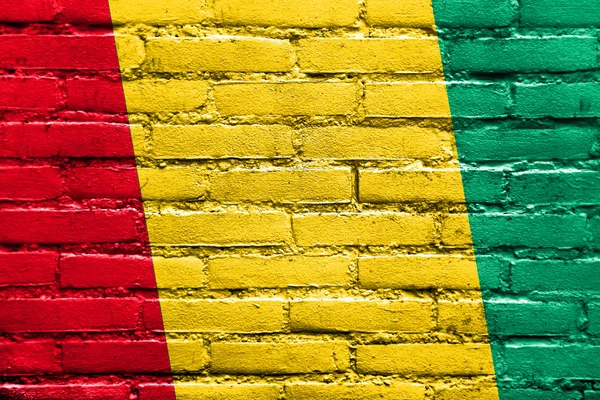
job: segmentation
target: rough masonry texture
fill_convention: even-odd
[[[600,5],[591,0],[227,0],[23,0],[0,8],[0,398],[42,400],[351,400],[595,400],[600,399],[600,307],[597,251],[600,247],[599,102],[597,75]]]

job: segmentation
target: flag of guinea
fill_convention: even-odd
[[[600,217],[598,47],[600,8],[596,0],[271,0],[27,0],[0,2],[0,400],[299,400],[390,399],[433,400],[598,399],[599,388],[600,283]]]

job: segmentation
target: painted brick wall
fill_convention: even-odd
[[[138,177],[128,121],[108,3],[100,1],[37,1],[2,2],[0,37],[0,114],[0,349],[0,399],[104,399],[125,400],[137,395],[139,385],[145,382],[169,384],[172,380],[162,321],[153,317],[160,313]],[[92,95],[103,91],[106,97]]]
[[[437,400],[596,399],[598,368],[597,244],[599,187],[596,88],[598,5],[557,0],[400,0],[168,0],[27,1],[0,8],[0,113],[0,376],[7,399],[252,399],[432,399]]]

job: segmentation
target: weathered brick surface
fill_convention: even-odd
[[[175,399],[172,387],[171,369],[162,320],[155,331],[144,328],[145,316],[160,313],[139,182],[108,2],[94,0],[30,0],[2,5],[0,13],[0,67],[3,76],[0,80],[0,248],[0,398],[54,400],[128,400],[140,382],[151,380],[168,387],[162,399]],[[129,67],[135,67],[145,60],[144,43],[139,36],[118,34],[128,55],[122,59]],[[193,364],[200,370],[207,359],[195,345],[186,351],[197,355]],[[182,372],[181,364],[177,359],[173,366]]]
[[[390,301],[375,301],[356,299],[327,300],[323,299],[309,299],[293,301],[290,306],[291,331],[304,332],[377,332],[387,331],[398,332],[428,332],[432,327],[432,303],[427,301],[396,300]]]
[[[164,322],[167,330],[186,332],[278,332],[283,330],[284,318],[284,301],[280,299],[199,300],[176,299],[178,300],[165,300],[161,302]]]
[[[286,398],[292,400],[339,400],[351,397],[367,400],[374,399],[389,399],[400,398],[410,400],[419,400],[425,398],[425,389],[423,385],[415,384],[395,384],[389,385],[367,384],[344,384],[340,385],[316,383],[287,384],[285,387]]]
[[[162,72],[212,71],[261,72],[283,72],[291,70],[292,60],[291,61],[292,51],[289,41],[241,37],[218,39],[202,39],[198,40],[190,39],[160,39],[148,40],[147,45],[148,66],[151,71]]]
[[[280,389],[278,385],[274,384],[208,384],[186,383],[176,383],[177,398],[187,400],[226,400],[234,398],[241,398],[249,400],[278,400]],[[139,400],[161,400],[171,392],[170,386],[144,383],[140,385],[139,396]]]
[[[350,279],[349,267],[351,262],[349,257],[337,255],[321,256],[273,256],[269,257],[251,256],[241,257],[237,256],[215,257],[208,260],[207,270],[211,288],[220,289],[265,288],[281,288],[297,286],[344,286],[350,284]]]
[[[20,399],[89,400],[336,400],[403,399],[426,400],[592,400],[600,398],[600,302],[597,298],[600,238],[597,119],[600,115],[597,79],[599,7],[594,0],[278,0],[54,0],[17,1],[0,9],[0,394]]]
[[[278,3],[264,2],[260,0],[216,0],[214,6],[217,20],[223,25],[292,27],[313,28],[327,28],[351,26],[358,22],[359,6],[357,0],[343,0],[339,1],[329,0],[324,1],[316,0],[303,1],[299,0],[285,0]]]
[[[269,374],[298,374],[316,372],[344,372],[349,366],[349,349],[347,343],[339,341],[317,342],[306,341],[299,343],[216,343],[211,346],[211,352],[213,359],[211,370],[217,373],[237,373],[254,375]]]
[[[362,345],[357,347],[357,370],[362,373],[391,374],[426,376],[446,375],[461,376],[486,375],[494,372],[490,360],[491,354],[487,345],[477,344],[394,344],[392,345]]]

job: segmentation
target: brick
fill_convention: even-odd
[[[509,88],[506,84],[490,83],[464,83],[449,84],[447,90],[452,109],[452,117],[465,117],[482,119],[487,118],[500,118],[508,115],[508,111],[511,105],[510,92]]]
[[[161,257],[153,257],[154,270],[156,275],[156,284],[158,288],[199,288],[205,286],[204,271],[204,265],[201,259],[194,257],[166,258]]]
[[[130,393],[129,385],[123,384],[37,384],[23,385],[9,384],[0,386],[0,396],[4,395],[8,398],[18,398],[42,400],[64,400],[76,398],[80,400],[128,400]]]
[[[587,391],[587,390],[584,392],[585,400],[596,400],[600,399],[600,392],[598,391]],[[579,398],[578,397],[574,397],[574,399],[579,400]]]
[[[517,84],[515,95],[515,115],[521,116],[527,118],[551,117],[560,118],[587,118],[600,116],[600,107],[598,102],[600,99],[600,94],[597,92],[595,83],[562,83],[558,84]]]
[[[55,2],[51,0],[37,0],[34,2],[22,2],[11,4],[11,7],[4,7],[0,12],[0,20],[4,22],[13,23],[23,23],[50,22],[56,17]]]
[[[198,199],[204,196],[207,190],[206,184],[204,181],[205,173],[198,169],[190,166],[178,167],[155,169],[156,168],[138,168],[139,178],[142,195],[143,200],[164,200],[181,201]]]
[[[256,125],[239,125],[235,126],[215,125],[173,126],[165,125],[154,125],[152,139],[154,153],[158,158],[171,159],[201,159],[224,158],[289,158],[295,153],[292,143],[293,129],[287,126],[277,125],[264,126]]]
[[[461,168],[463,187],[468,189],[465,193],[467,203],[500,203],[507,200],[508,193],[505,189],[506,184],[503,170],[492,168],[467,168]]]
[[[142,320],[143,330],[157,333],[161,335],[165,333],[165,327],[163,321],[163,316],[159,296],[154,295],[143,301],[142,306]]]
[[[246,213],[237,212],[219,213],[186,212],[184,213],[166,213],[158,215],[150,215],[147,221],[148,229],[151,234],[151,239],[154,244],[175,244],[191,246],[207,245],[220,246],[253,245],[261,246],[270,245],[278,245],[290,240],[291,232],[290,218],[284,213],[280,212]]]
[[[212,361],[211,371],[215,373],[259,375],[299,374],[321,372],[345,372],[349,367],[349,351],[347,342],[339,341],[317,342],[306,341],[301,343],[225,343],[221,342],[213,343],[211,347]]]
[[[349,203],[352,196],[352,176],[350,168],[331,168],[327,169],[278,169],[256,170],[232,170],[227,172],[210,175],[210,197],[215,200],[226,203],[249,202],[300,203]]]
[[[195,339],[193,340],[173,340],[169,339],[168,342],[169,358],[171,371],[177,373],[187,372],[196,373],[201,370],[205,369],[208,365],[210,360],[208,350],[203,341]]]
[[[154,400],[171,399],[176,398],[176,394],[174,384],[170,382],[163,383],[141,383],[137,386],[138,392],[138,398],[141,400]]]
[[[131,168],[85,167],[87,168],[74,168],[67,171],[65,177],[66,194],[73,199],[105,198],[128,199],[132,198],[137,199],[141,198],[137,169]]]
[[[397,374],[423,376],[434,376],[441,375],[464,376],[489,375],[494,373],[490,347],[486,344],[390,344],[386,345],[357,345],[357,369],[359,373],[380,374]]]
[[[124,124],[112,124],[95,122],[89,123],[68,122],[68,123],[53,122],[45,124],[37,123],[8,123],[0,124],[0,140],[4,141],[0,151],[0,158],[45,158],[62,157],[87,158],[91,157],[98,158],[116,158],[133,157],[133,151],[129,126]]]
[[[380,301],[344,298],[346,299],[309,299],[292,301],[290,307],[290,326],[292,331],[301,332],[380,332],[384,331],[393,332],[428,332],[433,328],[432,313],[432,302],[427,300],[412,300],[408,299],[396,300],[384,300]]]
[[[547,292],[563,291],[572,292],[580,292],[595,291],[600,285],[600,277],[596,273],[600,265],[600,260],[594,259],[576,259],[574,260],[518,260],[514,262],[511,268],[511,279],[512,289],[518,292],[538,291]]]
[[[563,215],[536,214],[532,215],[491,214],[471,214],[469,218],[473,235],[477,246],[485,247],[508,246],[517,246],[550,248],[568,248],[585,246],[590,235],[587,230],[585,216],[577,214]]]
[[[114,70],[118,68],[113,35],[92,35],[88,34],[84,36],[72,35],[4,35],[0,48],[0,68],[11,69],[24,69],[93,70],[97,71],[104,70]]]
[[[495,300],[486,302],[486,308],[489,331],[496,335],[529,336],[554,336],[576,334],[578,330],[578,323],[583,314],[583,310],[579,304],[559,302],[539,302],[520,300],[512,301]]]
[[[0,226],[5,227],[0,233],[0,243],[42,243],[46,244],[71,243],[131,242],[138,239],[138,234],[136,226],[136,221],[140,216],[137,211],[130,210],[108,211],[58,211],[42,209],[29,209],[25,210],[11,209],[0,210]]]
[[[588,331],[592,334],[596,336],[600,335],[600,303],[594,302],[588,304],[587,311],[589,322]]]
[[[554,344],[536,343],[534,344],[507,344],[505,348],[505,362],[511,367],[509,376],[532,376],[563,379],[573,378],[578,379],[595,379],[600,372],[597,360],[600,355],[600,347],[587,344]]]
[[[592,236],[592,247],[596,249],[600,248],[600,218],[596,217],[595,218],[591,218],[588,223],[588,228],[591,232]]]
[[[447,158],[448,151],[451,147],[450,138],[448,134],[433,128],[407,127],[374,128],[368,127],[338,126],[333,127],[306,128],[301,131],[303,142],[303,157],[311,159],[339,159],[343,160],[352,159],[360,160],[379,159],[393,160],[400,159],[421,159],[426,160],[434,158]]]
[[[59,6],[61,19],[68,23],[78,25],[95,25],[107,27],[112,29],[111,13],[107,2],[99,2],[96,0],[58,0],[57,2]]]
[[[441,27],[488,28],[508,27],[517,17],[517,11],[510,0],[471,0],[449,1],[439,1],[435,0],[434,5],[436,20],[436,24]]]
[[[72,110],[113,113],[123,113],[127,111],[123,89],[123,84],[119,81],[109,81],[97,79],[85,79],[67,79],[65,85],[68,108]]]
[[[348,115],[354,113],[358,105],[358,94],[357,87],[350,83],[328,82],[312,82],[293,81],[289,82],[269,83],[253,83],[237,82],[214,85],[214,96],[218,112],[223,115]]]
[[[600,23],[600,13],[594,0],[584,0],[574,3],[567,0],[523,0],[522,4],[520,21],[523,26],[546,27],[597,27]]]
[[[365,97],[364,104],[367,116],[427,117],[440,118],[448,118],[450,114],[446,89],[446,85],[442,83],[368,83],[365,87]]]
[[[138,81],[123,81],[123,87],[127,101],[127,110],[131,113],[135,113],[178,112],[191,111],[201,108],[207,101],[209,83],[205,81],[179,80],[142,80]]]
[[[0,110],[53,110],[59,108],[60,104],[60,93],[58,85],[58,80],[54,78],[14,77],[3,77],[0,81]]]
[[[473,258],[462,256],[428,255],[402,255],[396,256],[359,257],[358,263],[359,269],[359,285],[364,288],[371,289],[387,288],[396,289],[423,289],[440,288],[470,290],[479,288],[477,267]]]
[[[147,40],[148,70],[162,72],[186,72],[190,71],[245,72],[286,72],[292,70],[292,48],[289,41],[239,36],[224,36],[195,39],[169,39],[161,38]]]
[[[560,126],[550,129],[510,129],[495,127],[460,130],[455,130],[456,139],[461,159],[467,162],[474,161],[520,161],[525,159],[531,161],[560,159],[565,160],[571,160],[588,159],[593,146],[596,140],[597,130],[586,127],[572,126]],[[497,146],[500,141],[503,146]]]
[[[470,216],[466,214],[450,214],[445,216],[442,222],[442,243],[447,245],[456,246],[463,246],[473,244],[469,221]]]
[[[4,271],[0,276],[0,287],[5,286],[26,286],[49,285],[56,283],[56,272],[58,268],[58,254],[53,252],[45,252],[0,252],[0,271]]]
[[[69,341],[64,342],[62,346],[64,371],[68,373],[89,374],[136,373],[170,373],[168,359],[167,344],[163,341],[121,341],[85,341],[81,342]]]
[[[59,197],[63,192],[60,171],[58,168],[48,167],[0,167],[0,200],[18,201],[21,200],[45,200]]]
[[[283,331],[283,300],[276,299],[244,299],[204,300],[166,299],[161,302],[161,306],[165,329],[174,332],[236,332],[243,333],[276,332]]]
[[[118,25],[127,24],[168,25],[176,25],[195,24],[203,22],[209,19],[212,14],[206,0],[170,0],[169,3],[159,2],[152,0],[136,0],[125,2],[110,0],[110,9],[113,22]]]
[[[566,36],[554,37],[524,37],[505,39],[483,39],[455,41],[445,47],[451,56],[445,70],[454,71],[468,71],[486,73],[519,73],[542,72],[567,72],[593,69],[596,65],[596,37]]]
[[[457,387],[441,388],[436,391],[436,400],[486,400],[499,398],[498,389],[497,387],[481,384],[476,387]]]
[[[0,331],[7,332],[66,332],[99,331],[123,331],[135,329],[139,319],[140,310],[140,303],[137,299],[127,298],[61,298],[57,299],[8,299],[0,301]]]
[[[548,171],[530,170],[513,174],[510,180],[510,197],[512,201],[518,204],[554,204],[558,203],[562,204],[592,205],[596,203],[600,189],[600,177],[596,171],[579,171],[570,169],[568,170],[558,170]]]
[[[570,390],[563,388],[551,390],[535,389],[518,389],[512,390],[502,389],[502,398],[509,400],[517,400],[525,398],[532,400],[581,400],[582,396],[580,392],[576,390]]]
[[[253,256],[236,256],[212,258],[208,261],[209,286],[214,289],[276,288],[307,286],[313,287],[344,286],[350,284],[349,268],[350,262],[348,257],[339,255],[335,256],[282,256],[269,257]]]
[[[301,383],[290,383],[285,385],[286,400],[342,400],[354,398],[358,398],[362,400],[391,400],[395,399],[418,400],[425,399],[425,386],[418,384],[403,383],[379,384],[366,383],[348,384]]]
[[[367,39],[357,38],[319,38],[303,39],[299,41],[297,52],[298,61],[301,70],[310,73],[356,72],[360,73],[371,72],[381,72],[426,73],[437,72],[441,70],[441,61],[437,39],[426,37],[418,38]]]
[[[461,333],[483,334],[484,335],[488,333],[483,303],[481,300],[460,300],[456,302],[442,300],[438,302],[438,327],[445,331]],[[497,332],[490,329],[490,332]]]
[[[61,255],[60,264],[60,279],[61,287],[70,288],[112,288],[116,287],[133,288],[155,288],[156,284],[150,256],[118,255],[88,254],[84,255],[72,254]]]
[[[279,387],[275,384],[229,384],[225,383],[215,384],[204,384],[177,382],[175,385],[178,399],[185,400],[227,400],[236,398],[248,400],[277,400],[279,397]],[[158,385],[145,383],[140,385],[140,400],[163,400],[165,395],[159,390],[166,390],[168,396],[170,387],[162,388]]]
[[[30,340],[19,342],[6,342],[0,343],[0,374],[11,376],[38,375],[61,372],[62,369],[60,363],[59,354],[60,354],[55,342],[50,340]]]
[[[436,399],[445,400],[480,400],[497,399],[500,391],[501,399],[514,400],[525,399],[532,400],[581,400],[581,394],[578,392],[574,392],[562,390],[558,391],[527,389],[512,389],[489,387],[482,386],[478,388],[464,387],[447,388],[439,391],[436,395]]]
[[[479,278],[480,286],[482,290],[490,290],[499,289],[504,286],[503,280],[510,266],[508,260],[502,258],[501,255],[483,255],[479,254],[477,257],[477,267]]]
[[[460,170],[403,170],[399,169],[387,170],[360,170],[359,177],[359,197],[361,202],[370,203],[415,202],[464,202],[464,193]]]
[[[118,62],[117,66],[122,70],[127,70],[133,68],[139,68],[144,63],[146,59],[145,43],[139,36],[115,34],[114,39],[116,46],[118,57]]]
[[[384,0],[370,0],[366,5],[366,19],[368,24],[374,26],[388,26],[411,27],[430,28],[435,25],[434,19],[434,15],[431,1],[425,0],[411,0],[399,2],[391,2]]]
[[[323,28],[352,26],[357,22],[359,9],[357,0],[326,1],[318,0],[287,0],[281,1],[276,4],[257,0],[215,0],[215,14],[218,18],[220,23],[228,25],[297,27],[312,28]]]
[[[382,212],[380,213],[322,213],[297,214],[293,216],[293,226],[296,243],[300,246],[339,245],[427,245],[433,240],[434,230],[432,217],[424,215],[414,215],[403,213]]]

